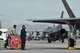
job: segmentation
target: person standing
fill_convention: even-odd
[[[11,31],[12,35],[17,35],[16,29],[17,25],[13,25],[13,29]]]
[[[26,27],[25,25],[22,25],[21,34],[21,50],[25,50],[25,46],[26,40],[26,29],[25,31]]]
[[[4,45],[5,48],[9,47],[9,44],[10,36],[13,36],[11,35],[16,36],[17,35],[16,30],[17,25],[13,25],[13,27],[10,31],[10,34],[8,36],[6,40],[5,47]]]

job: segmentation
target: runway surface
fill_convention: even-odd
[[[75,50],[69,50],[67,49],[68,45],[68,41],[66,39],[64,43],[62,43],[59,41],[54,42],[50,43],[47,43],[47,41],[39,40],[41,41],[36,41],[32,40],[34,41],[26,41],[26,50],[22,50],[18,49],[17,50],[13,49],[15,50],[11,49],[2,49],[1,48],[0,53],[80,53],[80,40],[78,40],[76,41],[76,45],[77,49]]]

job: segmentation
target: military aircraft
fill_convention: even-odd
[[[54,23],[61,24],[65,24],[69,25],[70,30],[73,34],[73,37],[72,37],[75,41],[76,31],[77,30],[79,30],[80,32],[80,17],[77,17],[76,19],[76,17],[68,4],[66,0],[62,0],[62,2],[69,16],[69,18],[62,18],[58,19],[60,18],[56,19],[26,19],[30,21],[36,22],[49,23]]]
[[[51,43],[53,40],[53,42],[57,40],[62,40],[62,44],[64,42],[64,38],[66,38],[69,37],[67,35],[67,31],[63,28],[62,28],[62,24],[59,24],[59,25],[55,27],[51,27],[47,28],[46,33],[47,35],[48,33],[48,43]],[[60,19],[61,18],[63,18],[63,15],[64,11],[62,11]],[[60,34],[61,30],[64,30],[62,34],[61,33]],[[65,34],[65,36],[63,37],[62,35],[64,32]]]

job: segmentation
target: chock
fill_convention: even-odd
[[[76,47],[68,47],[69,50],[76,50]]]

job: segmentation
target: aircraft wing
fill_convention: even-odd
[[[60,19],[26,19],[29,21],[38,22],[47,23],[51,23],[64,24],[68,24],[73,25],[71,24],[79,25],[80,23],[80,18],[64,18],[66,19],[62,18]]]

